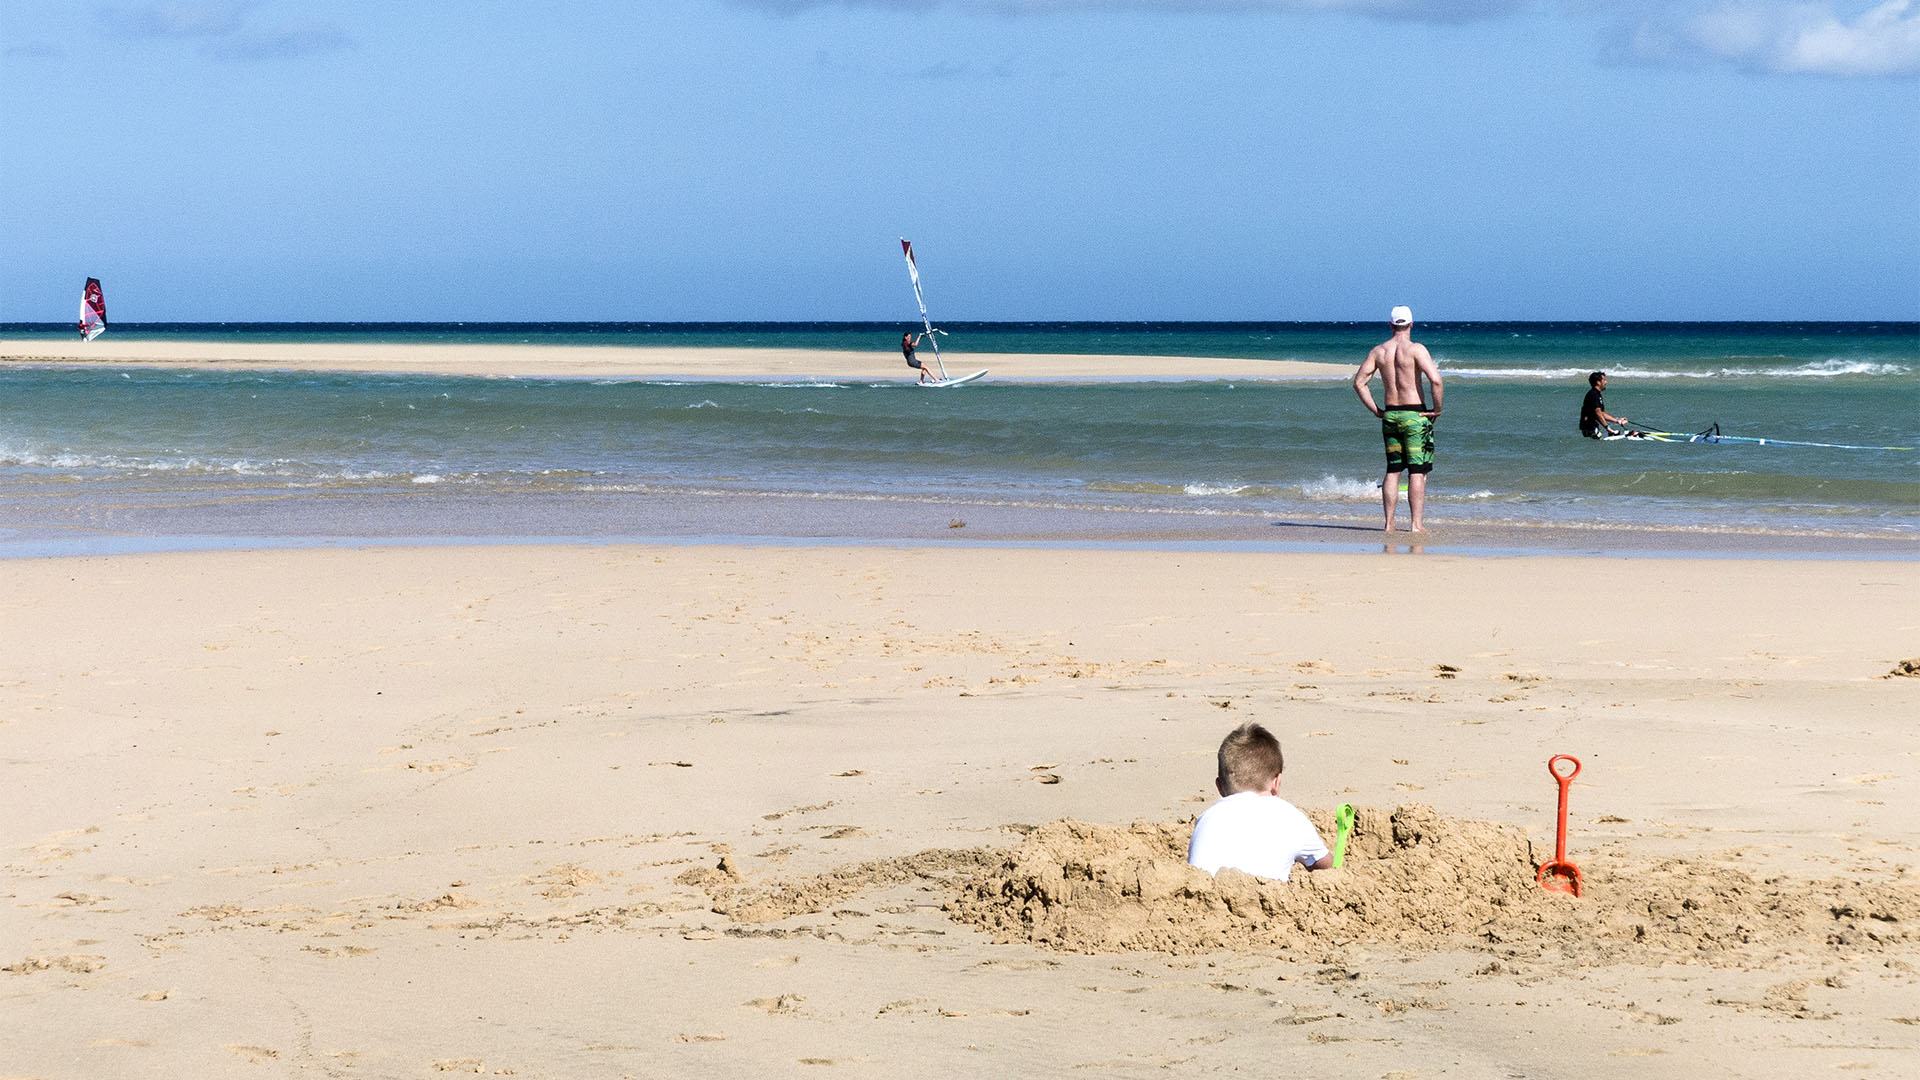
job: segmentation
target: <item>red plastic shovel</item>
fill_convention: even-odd
[[[1556,755],[1548,761],[1549,771],[1559,785],[1558,822],[1555,858],[1541,865],[1537,874],[1537,881],[1544,889],[1581,896],[1583,887],[1581,873],[1578,867],[1567,859],[1567,808],[1570,783],[1581,772],[1581,762],[1570,755]],[[1563,775],[1559,768],[1561,762],[1571,763],[1572,769]]]

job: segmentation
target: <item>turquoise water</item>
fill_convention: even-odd
[[[669,382],[51,368],[35,365],[0,369],[0,541],[87,529],[120,535],[617,535],[675,515],[694,522],[726,495],[849,496],[873,506],[930,499],[949,506],[1075,512],[1075,529],[1099,531],[1103,513],[1178,514],[1227,526],[1278,519],[1377,522],[1381,455],[1378,427],[1343,381],[1024,383],[996,377],[958,391],[925,392],[905,381],[825,383]],[[1920,445],[1920,329],[1913,324],[1478,324],[1420,327],[1448,382],[1428,515],[1435,521],[1667,526],[1906,537],[1920,531],[1920,451],[1585,441],[1574,430],[1588,369],[1609,370],[1608,410],[1665,430],[1692,431],[1717,422],[1727,434],[1877,446]],[[1000,324],[952,328],[950,358],[972,352],[1077,351],[1358,362],[1378,329],[1335,325]],[[547,324],[505,327],[114,327],[111,334],[286,341],[396,341],[760,345],[891,350],[899,332],[892,324],[574,327]],[[861,534],[860,522],[807,520],[789,529]],[[7,339],[71,333],[65,328],[0,327]]]

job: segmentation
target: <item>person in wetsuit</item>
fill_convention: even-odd
[[[935,381],[939,381],[938,375],[934,375],[916,358],[915,351],[920,341],[925,337],[925,333],[916,335],[911,332],[903,333],[901,348],[907,365],[919,371],[919,381],[923,383],[928,381],[930,377]]]
[[[1629,423],[1627,418],[1613,416],[1604,410],[1603,394],[1607,383],[1606,373],[1597,371],[1589,375],[1590,389],[1585,396],[1579,418],[1579,429],[1582,436],[1598,439],[1615,433],[1612,425],[1619,425],[1624,429]]]
[[[1386,456],[1386,472],[1381,486],[1385,532],[1394,532],[1401,472],[1408,474],[1408,496],[1412,532],[1424,532],[1423,518],[1426,483],[1434,458],[1433,424],[1442,409],[1442,380],[1426,347],[1411,338],[1412,314],[1407,306],[1395,306],[1390,313],[1391,339],[1373,348],[1351,382],[1366,409],[1381,419]],[[1380,376],[1387,404],[1383,409],[1375,404],[1369,382],[1376,373]],[[1431,409],[1425,404],[1420,381],[1425,380],[1431,392]]]

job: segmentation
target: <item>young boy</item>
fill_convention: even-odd
[[[1232,867],[1252,875],[1286,881],[1296,861],[1315,871],[1331,866],[1331,853],[1305,815],[1278,794],[1284,763],[1278,740],[1260,724],[1249,722],[1229,733],[1219,747],[1216,786],[1223,799],[1205,810],[1194,826],[1187,862],[1215,875],[1224,867]]]

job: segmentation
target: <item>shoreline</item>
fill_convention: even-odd
[[[116,507],[109,523],[77,511],[0,523],[0,561],[68,556],[121,556],[178,551],[502,547],[528,545],[549,548],[655,545],[692,548],[740,544],[769,548],[890,548],[915,551],[1007,549],[1365,555],[1371,553],[1499,558],[1556,556],[1752,560],[1840,560],[1893,563],[1920,561],[1920,544],[1906,535],[1621,524],[1448,521],[1437,506],[1425,533],[1383,532],[1372,513],[1317,516],[955,501],[926,498],[879,498],[839,493],[653,492],[614,496],[513,494],[482,496],[430,491],[399,493],[302,492],[223,503],[217,511],[201,498]]]
[[[912,380],[914,375],[897,353],[825,349],[606,345],[305,343],[295,344],[196,341],[50,342],[0,339],[0,363],[63,368],[169,368],[379,373],[504,378],[580,378],[819,381],[841,379]],[[954,378],[985,367],[996,381],[1211,380],[1283,380],[1348,378],[1356,366],[1331,363],[1149,355],[961,353],[947,369]]]

